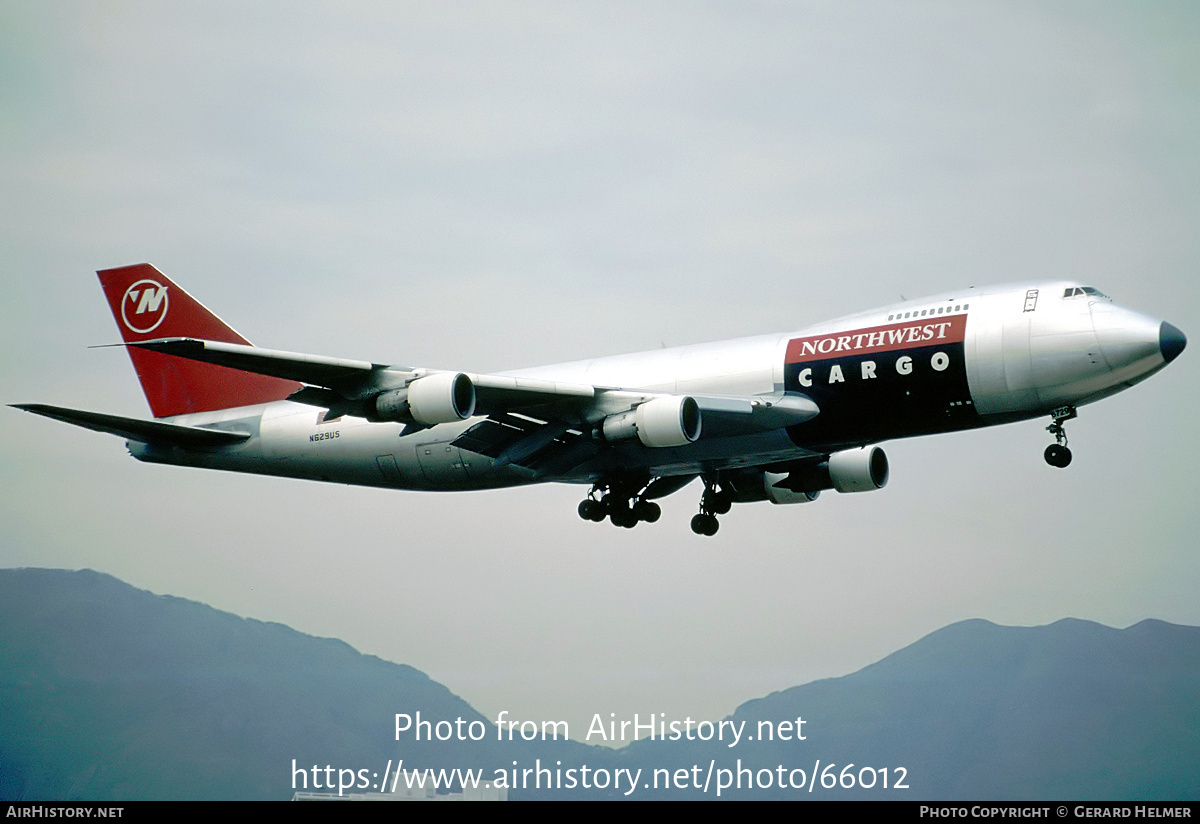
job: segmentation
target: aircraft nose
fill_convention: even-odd
[[[1167,326],[1178,336],[1178,330],[1159,319],[1107,302],[1096,302],[1091,309],[1096,338],[1109,369],[1123,380],[1141,380],[1166,365],[1169,349],[1177,355],[1181,345],[1167,343],[1175,337],[1167,331]]]
[[[1173,325],[1164,321],[1160,324],[1159,339],[1159,345],[1162,356],[1167,363],[1173,361],[1182,351],[1186,345],[1186,338],[1182,331]]]

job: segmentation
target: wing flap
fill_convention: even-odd
[[[492,416],[476,424],[456,438],[452,445],[495,459],[497,466],[512,464],[529,469],[539,475],[561,473],[599,454],[600,446],[592,441],[584,438],[566,422],[540,420],[526,415],[505,413]]]

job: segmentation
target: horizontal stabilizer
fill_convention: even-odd
[[[215,447],[239,443],[251,437],[248,433],[225,431],[136,419],[40,404],[12,404],[15,408],[92,430],[112,434],[139,442],[194,448]]]

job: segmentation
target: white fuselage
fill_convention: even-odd
[[[956,430],[1036,417],[1101,399],[1148,377],[1167,363],[1162,322],[1121,307],[1073,282],[1045,282],[966,290],[898,304],[814,325],[801,331],[671,348],[518,370],[503,375],[681,395],[777,396],[794,392],[813,398],[821,412],[812,421],[785,428],[729,436],[705,434],[685,447],[649,448],[635,441],[612,445],[623,467],[636,466],[657,477],[780,463],[894,438]],[[175,423],[246,432],[252,436],[243,443],[202,450],[128,443],[133,456],[143,460],[372,486],[417,489],[473,489],[546,481],[592,482],[603,476],[612,462],[588,461],[562,474],[544,476],[514,464],[498,466],[495,460],[452,444],[478,418],[411,431],[403,425],[347,416],[326,422],[323,410],[296,402],[279,402],[173,417]]]

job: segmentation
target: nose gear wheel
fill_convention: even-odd
[[[1064,422],[1078,416],[1075,407],[1066,406],[1052,411],[1053,422],[1046,429],[1056,438],[1056,443],[1047,447],[1044,452],[1044,458],[1049,465],[1058,468],[1065,468],[1071,463],[1072,457],[1071,451],[1067,446],[1067,437]]]

